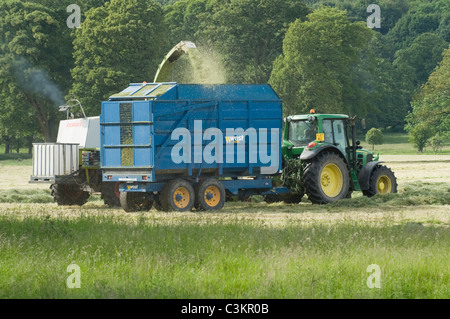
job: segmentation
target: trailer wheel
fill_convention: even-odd
[[[193,208],[195,199],[195,194],[194,190],[192,186],[188,181],[181,179],[178,179],[167,182],[162,190],[159,198],[161,202],[161,205],[164,211],[189,211]]]
[[[77,205],[81,206],[86,203],[89,197],[90,197],[90,193],[82,190],[78,185],[66,184],[53,184],[49,187],[52,189],[51,194],[54,198],[54,201],[59,205]]]
[[[314,204],[324,204],[333,202],[347,197],[350,189],[350,178],[347,166],[342,158],[334,152],[324,152],[320,153],[310,162],[306,164],[303,177],[305,191],[308,196],[308,199]]]
[[[397,183],[396,178],[393,172],[387,166],[377,165],[372,172],[370,176],[369,189],[362,191],[364,195],[369,197],[373,196],[377,194],[382,194],[397,193]]]
[[[207,211],[212,210],[219,210],[223,208],[225,202],[226,196],[225,188],[223,186],[221,182],[213,178],[209,178],[200,182],[197,186],[195,192],[196,200],[195,207],[199,210],[203,210]]]
[[[147,193],[137,192],[120,192],[120,203],[122,208],[127,212],[132,212],[147,211],[151,209],[153,202],[149,197]]]
[[[119,182],[113,183],[115,182],[103,182],[102,185],[101,193],[101,197],[104,201],[104,203],[110,207],[119,207],[121,206],[120,201]]]

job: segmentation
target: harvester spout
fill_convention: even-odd
[[[179,59],[182,55],[188,52],[188,50],[197,48],[193,42],[187,41],[182,41],[174,46],[164,58],[159,66],[154,79],[154,82],[161,82],[166,81],[169,75],[175,61]]]

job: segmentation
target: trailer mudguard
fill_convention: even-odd
[[[358,181],[360,185],[361,190],[368,190],[369,188],[370,177],[372,172],[376,167],[376,166],[381,163],[385,163],[382,161],[374,161],[367,163],[363,168],[358,175]]]

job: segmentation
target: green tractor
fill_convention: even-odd
[[[378,161],[379,157],[361,147],[356,139],[355,119],[346,115],[332,114],[316,114],[312,109],[311,114],[288,116],[285,120],[282,149],[284,173],[278,183],[287,186],[291,189],[291,193],[284,195],[266,195],[266,201],[270,202],[282,200],[289,203],[295,203],[300,201],[305,193],[313,204],[324,204],[351,197],[352,191],[362,191],[364,195],[369,196],[380,194],[397,193],[396,177],[392,171]]]

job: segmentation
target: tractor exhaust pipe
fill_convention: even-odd
[[[352,157],[353,167],[355,174],[357,171],[357,166],[356,151],[357,147],[356,142],[356,114],[355,116],[351,118],[352,134]]]

